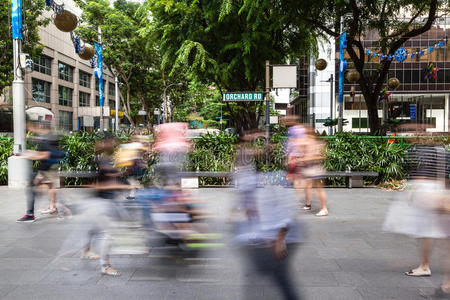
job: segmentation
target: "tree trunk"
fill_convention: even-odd
[[[368,116],[368,120],[370,131],[371,134],[375,134],[381,128],[380,125],[380,121],[378,115],[378,106],[377,108],[378,95],[376,94],[371,94],[373,95],[368,95],[368,97],[365,96],[365,100],[367,107]]]

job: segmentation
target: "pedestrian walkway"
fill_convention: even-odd
[[[148,254],[128,254],[122,249],[111,257],[112,264],[122,273],[121,277],[115,278],[99,275],[97,262],[80,261],[78,252],[69,251],[60,257],[54,258],[73,228],[70,220],[60,220],[54,217],[38,219],[35,223],[19,224],[15,222],[25,209],[25,195],[23,191],[0,186],[0,299],[7,299],[239,299],[242,295],[242,284],[246,275],[242,267],[243,262],[237,250],[231,246],[210,255],[182,260],[155,249]],[[415,239],[381,232],[381,226],[389,203],[402,192],[388,192],[373,188],[359,189],[326,189],[329,202],[330,217],[318,218],[314,215],[319,203],[313,199],[313,212],[299,212],[302,220],[308,225],[309,233],[308,239],[295,255],[294,267],[297,283],[304,299],[424,299],[420,294],[430,294],[442,281],[442,269],[439,265],[440,251],[433,252],[431,267],[434,275],[429,278],[409,278],[402,273],[418,265],[418,251]],[[229,212],[234,195],[232,189],[201,189],[193,191],[199,197],[211,203],[211,209],[218,215],[223,230],[228,230]],[[256,279],[251,288],[255,299],[277,299],[277,294],[261,279]],[[68,202],[80,201],[87,190],[81,189],[66,189],[59,192],[58,197]],[[47,200],[37,200],[37,211],[47,206]],[[135,233],[130,239],[132,244],[138,244],[139,233]]]

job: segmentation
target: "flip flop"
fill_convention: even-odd
[[[112,276],[117,277],[115,276],[119,276],[121,275],[119,271],[116,270],[110,266],[106,266],[108,267],[102,267],[101,273],[104,275]]]
[[[97,254],[93,252],[88,252],[88,253],[81,256],[81,259],[92,260],[100,259],[100,256]]]
[[[409,271],[404,273],[405,275],[415,277],[427,277],[431,276],[431,271],[429,270],[419,270],[415,269],[417,270],[409,270]]]

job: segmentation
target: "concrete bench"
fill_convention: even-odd
[[[64,186],[64,180],[67,178],[96,178],[98,175],[98,173],[94,171],[62,171],[57,173],[60,179],[60,185],[61,187]]]
[[[329,171],[331,172],[326,172],[324,176],[322,176],[326,178],[335,177],[344,177],[346,182],[346,187],[350,188],[357,187],[363,187],[364,183],[363,182],[363,177],[376,177],[378,176],[378,172],[368,172],[360,171],[338,172],[333,172]]]

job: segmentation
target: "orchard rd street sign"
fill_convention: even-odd
[[[223,101],[262,101],[264,100],[264,96],[262,92],[231,92],[227,93],[224,93],[223,97]]]

